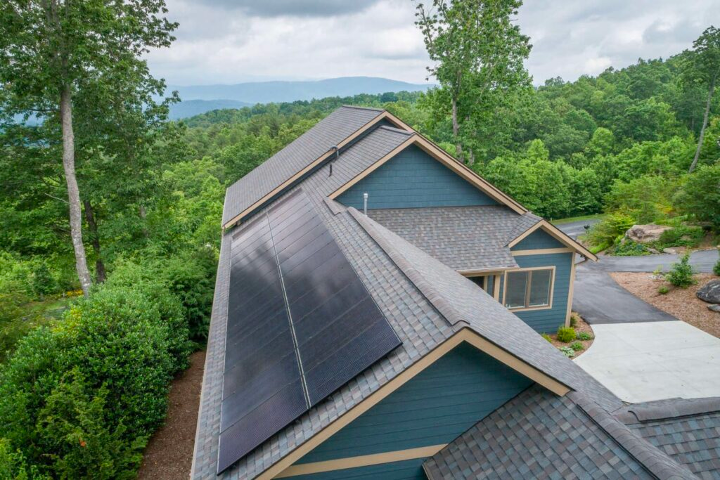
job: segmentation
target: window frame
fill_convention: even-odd
[[[503,286],[502,305],[509,310],[513,312],[521,311],[548,310],[553,308],[554,291],[554,287],[556,270],[556,266],[545,266],[541,267],[533,267],[513,269],[505,271],[503,282]],[[537,306],[529,306],[530,296],[532,281],[532,272],[540,270],[547,271],[551,271],[548,300],[548,304]],[[525,299],[523,307],[510,307],[506,306],[506,298],[508,282],[508,277],[510,273],[517,273],[519,272],[528,272],[525,290]]]

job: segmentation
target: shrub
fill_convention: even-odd
[[[686,253],[681,259],[680,261],[673,264],[671,270],[666,274],[665,278],[674,286],[682,288],[686,288],[697,282],[693,277],[693,268],[689,263],[690,254]]]
[[[564,347],[560,347],[559,350],[566,356],[570,358],[574,357],[575,355],[575,350],[572,349],[572,348],[565,346]]]
[[[564,343],[568,343],[576,338],[576,334],[574,328],[568,327],[560,326],[557,331],[557,339]]]
[[[547,333],[543,333],[542,335],[541,333],[542,338],[543,338],[549,342],[552,343],[552,339]]]
[[[586,332],[579,332],[576,338],[579,340],[584,341],[591,340],[594,338],[590,333]]]
[[[571,315],[570,321],[569,323],[570,327],[574,327],[573,328],[577,326],[578,320],[576,316],[575,315]]]
[[[140,460],[140,453],[148,437],[163,421],[167,406],[167,388],[179,362],[171,348],[182,343],[178,338],[187,334],[174,331],[167,315],[180,308],[172,295],[160,296],[160,290],[145,282],[140,289],[109,284],[98,288],[89,299],[82,299],[66,312],[63,321],[54,326],[36,328],[20,341],[17,349],[0,371],[0,438],[6,438],[12,450],[20,449],[30,465],[36,465],[40,473],[59,478],[132,478]]]
[[[574,342],[569,346],[575,351],[579,351],[584,349],[583,345],[579,342]]]
[[[720,258],[715,264],[713,268],[713,273],[718,276],[720,276]]]
[[[664,231],[661,235],[658,242],[660,248],[671,247],[695,247],[701,242],[704,235],[704,231],[702,227],[682,226]]]
[[[669,288],[665,285],[663,285],[658,288],[658,293],[664,295],[668,293],[669,292]]]
[[[621,236],[635,223],[633,218],[624,214],[617,213],[607,216],[596,224],[589,230],[586,238],[591,246],[604,246],[606,248],[614,244],[616,239]]]
[[[621,242],[613,249],[612,254],[618,256],[637,256],[648,255],[651,253],[646,246],[642,244],[635,242],[631,240],[626,240]]]
[[[57,285],[48,268],[46,262],[41,262],[33,273],[32,286],[34,292],[38,298],[43,299],[45,295],[52,293],[57,289]]]

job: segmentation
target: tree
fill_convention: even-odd
[[[717,81],[720,77],[720,30],[710,25],[693,44],[693,50],[684,52],[685,60],[683,67],[683,81],[689,85],[704,85],[707,89],[707,97],[703,120],[699,135],[696,152],[689,169],[690,174],[696,168],[703,142],[704,133],[707,126],[713,96]]]
[[[82,235],[82,203],[76,173],[76,143],[73,125],[75,103],[81,103],[87,92],[100,92],[105,95],[93,95],[100,103],[93,108],[109,111],[120,101],[115,92],[151,90],[161,94],[163,85],[150,77],[146,64],[140,57],[150,47],[167,47],[174,38],[169,33],[178,26],[161,16],[167,12],[164,0],[133,0],[109,2],[100,0],[77,1],[65,0],[8,0],[0,3],[0,81],[4,85],[1,97],[3,114],[8,118],[18,114],[28,115],[32,112],[47,121],[58,121],[62,140],[62,161],[68,199],[70,229],[78,276],[83,292],[87,297],[91,283]],[[137,105],[136,97],[129,99],[127,103]]]
[[[466,156],[463,150],[464,145],[477,148],[483,144],[477,140],[489,135],[489,125],[497,108],[522,87],[529,87],[530,79],[522,64],[530,52],[529,38],[521,33],[519,27],[513,24],[511,18],[522,4],[522,0],[433,0],[429,10],[422,2],[417,5],[416,24],[422,32],[429,56],[437,65],[428,69],[429,73],[437,78],[449,103],[442,106],[449,111],[452,123],[452,134],[458,156],[472,164],[474,157],[471,149]]]

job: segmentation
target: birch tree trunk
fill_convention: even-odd
[[[76,268],[83,293],[87,298],[91,285],[91,278],[88,270],[86,256],[82,236],[82,211],[78,185],[76,177],[75,168],[74,136],[72,122],[72,104],[70,88],[66,86],[61,90],[60,108],[63,142],[63,164],[68,192],[70,228],[76,261]]]
[[[692,173],[696,167],[699,157],[701,150],[704,137],[705,130],[708,122],[709,112],[711,106],[712,98],[714,91],[716,78],[714,76],[710,83],[707,101],[705,110],[704,115],[703,123],[700,131],[698,143],[694,158],[689,169],[689,173]]]
[[[456,155],[459,161],[463,162],[463,155],[462,146],[459,139],[459,128],[457,100],[455,96],[453,96],[452,101],[452,122],[453,136],[456,142]]]

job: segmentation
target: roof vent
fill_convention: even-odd
[[[329,176],[332,176],[333,172],[333,163],[339,156],[339,150],[338,146],[334,145],[336,146],[332,146],[330,150],[335,152],[335,158],[330,161],[329,168]]]

